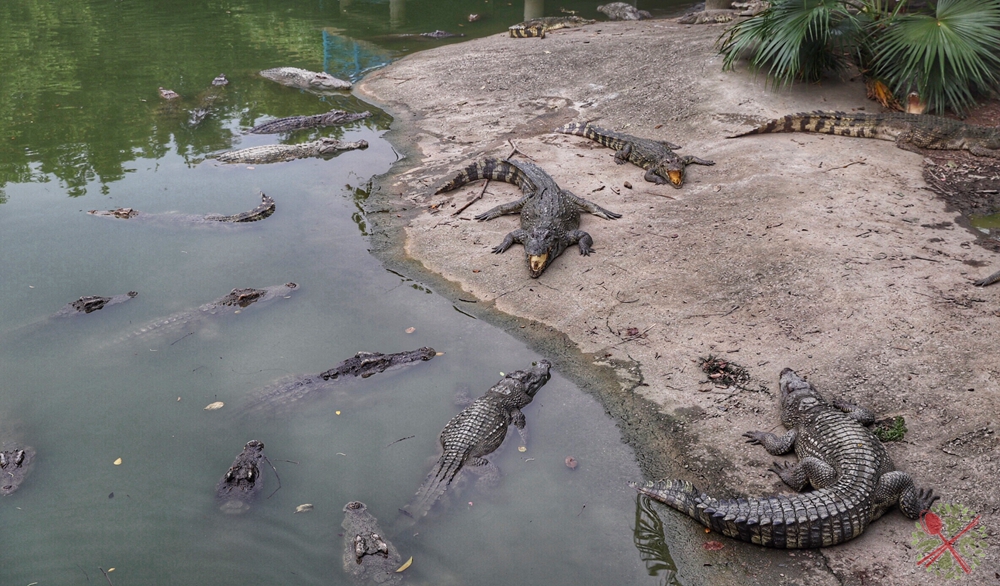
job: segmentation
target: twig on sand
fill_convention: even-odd
[[[456,211],[451,214],[451,216],[456,216],[472,205],[475,202],[482,198],[491,179],[487,179],[478,195],[470,200]],[[512,151],[504,160],[509,161],[512,156],[517,153],[521,153],[510,139],[508,139],[507,143],[511,145]]]

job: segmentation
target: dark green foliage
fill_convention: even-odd
[[[907,431],[905,424],[905,419],[901,416],[897,416],[892,418],[887,418],[876,422],[871,430],[880,441],[885,442],[901,441]]]

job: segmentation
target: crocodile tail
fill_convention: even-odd
[[[590,127],[589,123],[572,122],[555,129],[554,132],[582,136],[591,138],[591,135],[587,133],[590,131]]]
[[[629,485],[638,492],[665,504],[701,521],[701,511],[698,506],[700,493],[691,482],[679,480],[639,483],[630,481]]]
[[[784,116],[770,121],[752,130],[729,137],[734,138],[756,134],[788,132],[808,132],[867,138],[884,138],[876,135],[876,131],[882,129],[878,117],[870,114],[860,113],[828,112],[816,111],[809,113],[798,113]]]
[[[488,179],[501,181],[516,185],[523,190],[528,186],[530,191],[530,180],[519,168],[510,162],[498,158],[488,157],[474,163],[466,167],[439,189],[435,191],[435,194],[443,193],[480,179]]]
[[[450,457],[446,454],[436,463],[411,501],[402,509],[406,515],[415,520],[425,516],[431,508],[444,493],[461,469],[464,458],[460,457]]]

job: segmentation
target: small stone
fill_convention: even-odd
[[[633,187],[631,183],[627,181],[625,181],[623,185],[624,187],[628,189],[632,189]]]
[[[570,470],[575,470],[578,464],[577,460],[571,456],[567,456],[565,459],[565,464]]]

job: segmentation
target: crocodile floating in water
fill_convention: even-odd
[[[359,501],[353,501],[346,504],[343,510],[345,514],[342,524],[344,540],[343,565],[344,571],[348,574],[359,584],[377,584],[383,586],[397,586],[403,582],[402,574],[396,572],[401,565],[402,558],[395,546],[385,539],[385,534],[380,528],[376,519],[368,510],[365,504]]]
[[[88,214],[103,217],[122,219],[132,219],[189,223],[249,223],[265,219],[275,212],[275,201],[265,194],[261,193],[261,204],[254,209],[233,215],[222,215],[218,214],[200,215],[163,213],[159,214],[141,212],[132,208],[119,208],[111,210],[89,210]]]
[[[260,289],[254,288],[240,288],[234,289],[227,295],[192,310],[179,312],[155,321],[115,341],[120,342],[136,338],[144,338],[156,334],[163,334],[193,326],[200,321],[219,314],[240,313],[243,309],[255,304],[259,305],[277,298],[287,298],[298,286],[295,282],[290,282],[283,285],[271,286]]]
[[[299,158],[320,157],[331,155],[339,151],[368,148],[368,143],[364,140],[349,142],[325,137],[318,140],[304,143],[292,144],[265,145],[221,153],[214,157],[222,163],[261,164],[291,161]]]
[[[433,348],[423,347],[415,350],[389,354],[374,352],[359,352],[353,357],[343,361],[335,367],[322,373],[313,375],[300,375],[258,392],[245,408],[244,413],[265,409],[271,410],[298,405],[319,393],[327,391],[337,382],[350,378],[365,378],[398,366],[428,361],[438,354]]]
[[[510,26],[508,30],[511,37],[516,38],[526,38],[533,37],[544,38],[546,34],[551,31],[563,28],[572,28],[595,23],[597,20],[587,19],[577,16],[550,16],[530,19],[520,23]]]
[[[34,463],[36,452],[32,447],[24,445],[19,442],[9,441],[0,446],[0,496],[7,496],[16,491],[30,473]]]
[[[593,238],[586,232],[579,230],[581,210],[606,219],[620,219],[620,214],[607,210],[566,190],[562,190],[548,174],[532,163],[486,158],[467,167],[434,193],[446,192],[478,179],[494,179],[518,185],[524,195],[521,199],[495,207],[475,217],[479,221],[491,220],[505,214],[520,212],[520,229],[511,232],[491,251],[500,255],[517,241],[524,246],[531,278],[537,278],[569,245],[578,244],[581,255],[589,255],[592,251]]]
[[[255,126],[249,130],[249,133],[260,134],[271,134],[289,132],[296,130],[308,128],[317,128],[347,123],[366,118],[372,115],[370,111],[351,113],[341,110],[333,109],[326,113],[309,116],[294,116],[277,119]]]
[[[443,453],[411,501],[403,510],[406,516],[414,520],[424,516],[444,493],[460,471],[466,468],[481,469],[476,471],[487,482],[498,479],[499,469],[483,457],[499,448],[506,436],[508,427],[512,424],[517,428],[525,444],[527,440],[524,415],[521,409],[530,403],[538,391],[549,380],[551,364],[544,359],[533,364],[530,369],[517,371],[507,374],[483,395],[448,422],[439,437]]]
[[[248,510],[251,503],[263,489],[263,481],[260,470],[261,462],[265,459],[263,442],[256,440],[251,440],[245,446],[243,450],[235,459],[231,466],[218,483],[216,489],[216,495],[220,505],[220,510],[228,514],[239,514]]]
[[[347,90],[352,88],[352,83],[334,77],[324,72],[313,72],[308,70],[292,67],[281,67],[260,71],[260,76],[286,86],[309,90]]]
[[[826,402],[811,384],[786,367],[779,376],[782,423],[791,430],[781,437],[765,432],[756,431],[744,433],[750,443],[761,444],[771,455],[782,455],[794,450],[799,459],[797,464],[775,463],[771,469],[791,488],[799,492],[809,483],[815,490],[791,496],[781,494],[762,498],[718,499],[701,492],[689,482],[679,480],[645,484],[629,483],[637,490],[686,514],[713,530],[733,538],[775,548],[817,548],[842,543],[860,535],[869,524],[897,504],[907,517],[915,520],[936,501],[931,490],[917,490],[909,474],[896,470],[884,446],[866,426],[875,420],[874,413],[842,401]]]
[[[200,95],[197,106],[189,112],[188,124],[192,127],[198,126],[206,118],[211,114],[212,108],[215,102],[221,98],[223,94],[222,90],[229,82],[225,74],[221,74],[211,81],[211,87]]]
[[[752,130],[727,138],[736,138],[756,134],[787,132],[808,132],[894,141],[898,148],[917,152],[921,149],[946,150],[965,150],[974,155],[1000,158],[1000,129],[967,124],[959,121],[931,115],[902,113],[853,113],[816,111],[809,113],[799,113],[772,120]]]
[[[669,142],[641,138],[600,128],[586,123],[571,123],[555,129],[555,132],[583,136],[615,150],[615,162],[620,165],[629,162],[647,170],[644,176],[644,180],[658,184],[669,184],[677,189],[683,187],[685,167],[690,164],[715,165],[713,161],[706,160],[691,156],[679,156],[672,150],[682,148]]]
[[[449,38],[464,37],[465,35],[461,33],[452,33],[447,31],[441,30],[436,30],[430,32],[420,33],[420,36],[428,38],[440,39],[445,38]]]
[[[652,18],[652,14],[647,11],[638,9],[633,5],[623,2],[614,2],[607,4],[598,6],[597,11],[603,13],[612,21],[632,21]]]
[[[117,295],[111,297],[95,296],[85,296],[69,303],[52,316],[58,318],[91,313],[112,305],[123,303],[130,300],[139,294],[134,291],[130,291],[125,294]]]

